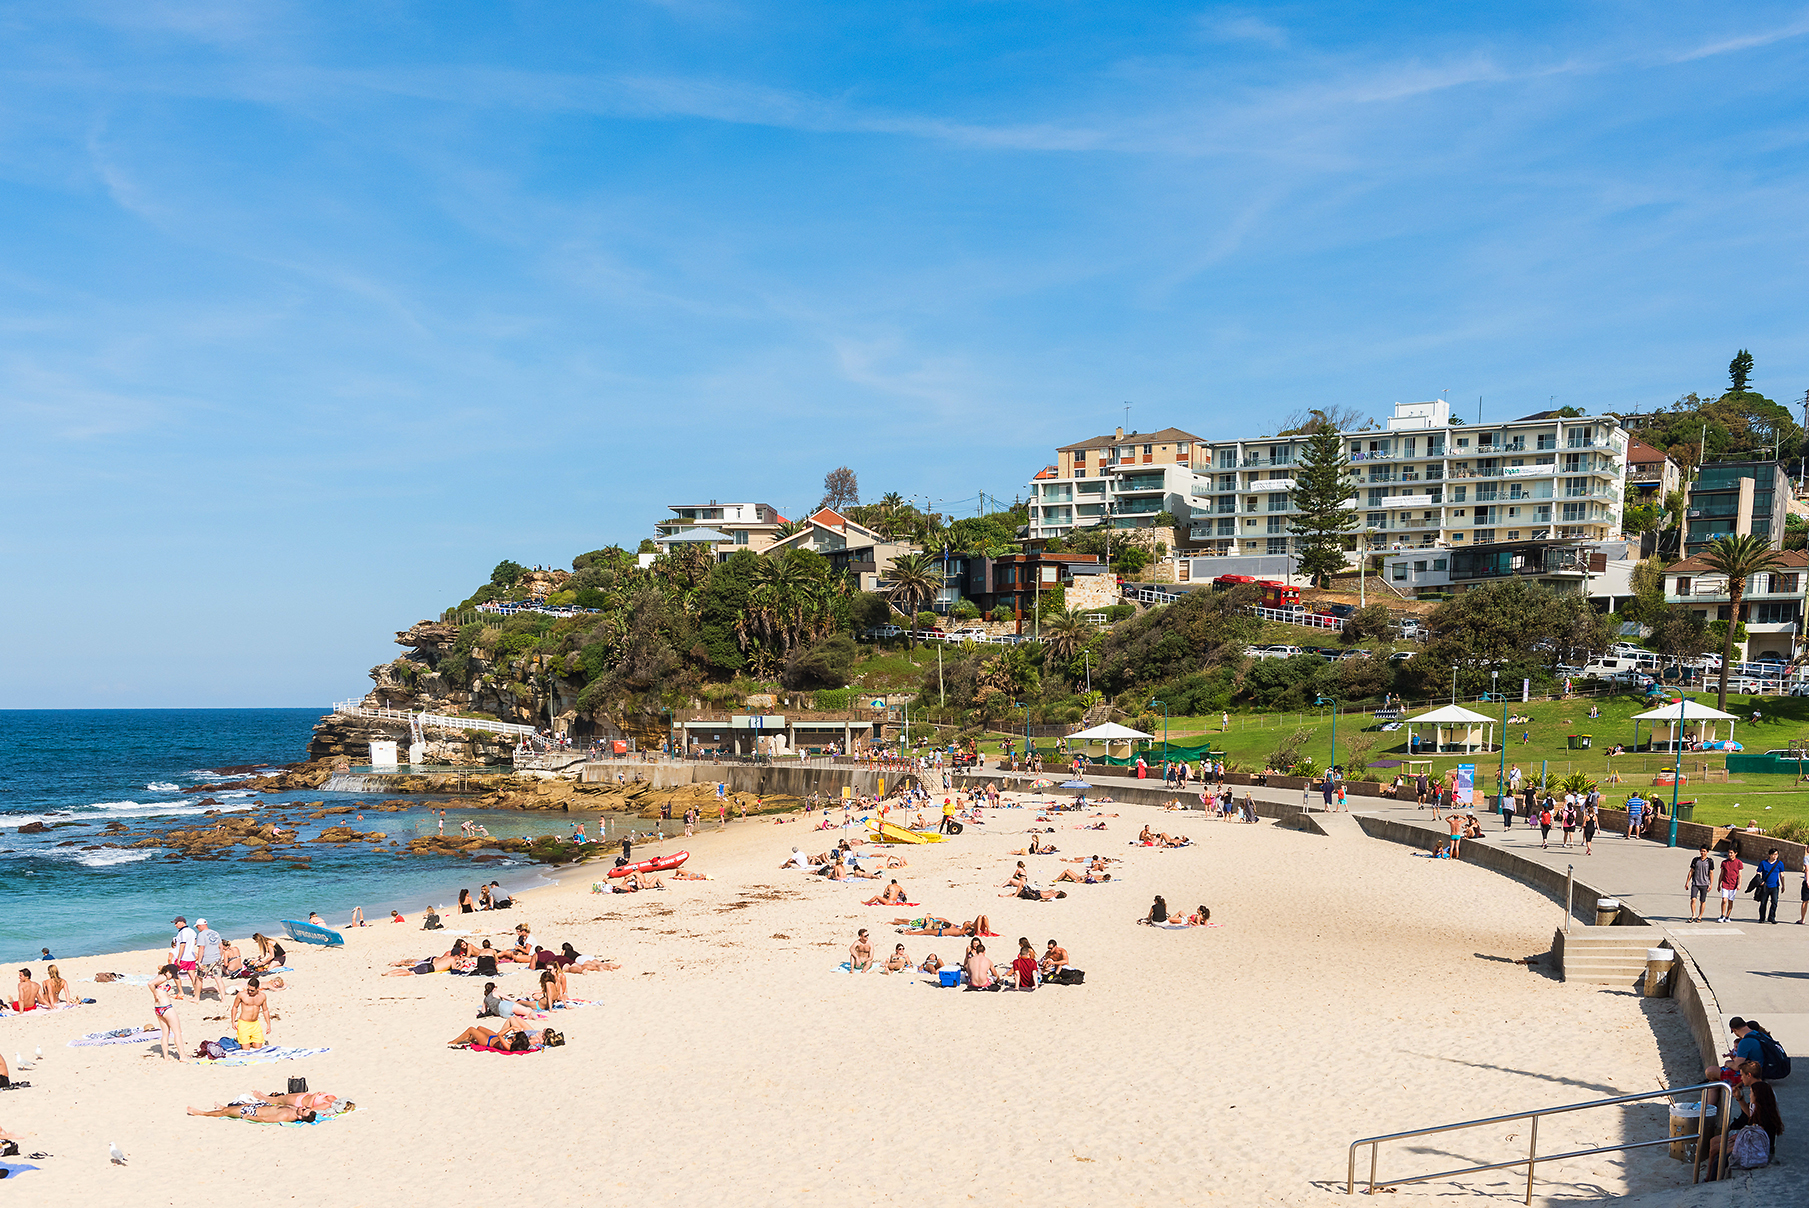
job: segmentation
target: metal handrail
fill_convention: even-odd
[[[1727,1135],[1731,1110],[1731,1089],[1726,1082],[1718,1081],[1487,1118],[1360,1139],[1350,1144],[1347,1171],[1347,1194],[1354,1194],[1358,1147],[1365,1145],[1372,1147],[1367,1194],[1399,1186],[1524,1165],[1527,1169],[1525,1203],[1531,1205],[1535,1170],[1538,1162],[1552,1162],[1601,1153],[1645,1148],[1670,1143],[1681,1138],[1668,1136],[1657,1140],[1598,1147],[1541,1157],[1537,1151],[1539,1120],[1545,1116],[1713,1090],[1719,1092],[1720,1137],[1716,1177],[1725,1173],[1727,1158]],[[1418,1137],[1493,1124],[1531,1119],[1528,1157],[1383,1182],[1376,1179],[1379,1144],[1385,1141]],[[1700,1182],[1706,1114],[1699,1111],[1691,1184]]]
[[[432,726],[437,728],[484,731],[511,735],[528,736],[536,733],[534,726],[476,718],[462,718],[424,713],[417,714],[407,711],[381,707],[366,706],[360,700],[335,702],[333,709],[336,714],[399,722],[411,725]]]

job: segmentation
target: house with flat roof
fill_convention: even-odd
[[[1028,537],[1035,539],[1057,538],[1075,529],[1109,524],[1115,528],[1153,527],[1157,515],[1165,512],[1177,517],[1176,539],[1183,540],[1184,524],[1200,481],[1193,467],[1201,438],[1173,426],[1151,433],[1126,432],[1121,426],[1113,432],[1057,448],[1056,462],[1041,469],[1030,481]]]
[[[1732,534],[1750,534],[1765,537],[1773,549],[1781,549],[1785,530],[1785,517],[1792,490],[1784,466],[1774,461],[1715,462],[1701,466],[1687,493],[1683,550],[1686,556],[1700,552],[1710,541]]]
[[[786,520],[774,507],[759,503],[720,503],[713,500],[706,504],[667,505],[672,516],[656,522],[654,541],[664,550],[704,538],[720,559],[744,548],[758,553],[767,547]]]

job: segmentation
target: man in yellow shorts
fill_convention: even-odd
[[[261,989],[259,979],[253,976],[233,1000],[232,1018],[235,1026],[236,1038],[242,1049],[264,1048],[270,1019],[267,993]]]

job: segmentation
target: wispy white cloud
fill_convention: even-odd
[[[1237,10],[1222,10],[1202,15],[1199,28],[1210,38],[1228,42],[1252,42],[1278,49],[1286,49],[1290,40],[1285,29],[1250,12]]]

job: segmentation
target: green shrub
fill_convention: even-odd
[[[851,709],[857,699],[865,699],[864,694],[857,688],[818,689],[813,695],[813,706],[817,711],[845,711]]]
[[[551,607],[562,607],[574,604],[577,600],[577,592],[570,590],[565,590],[554,593],[547,597],[546,604]]]
[[[1787,819],[1769,828],[1766,834],[1770,837],[1790,842],[1809,844],[1809,823],[1801,819]]]

